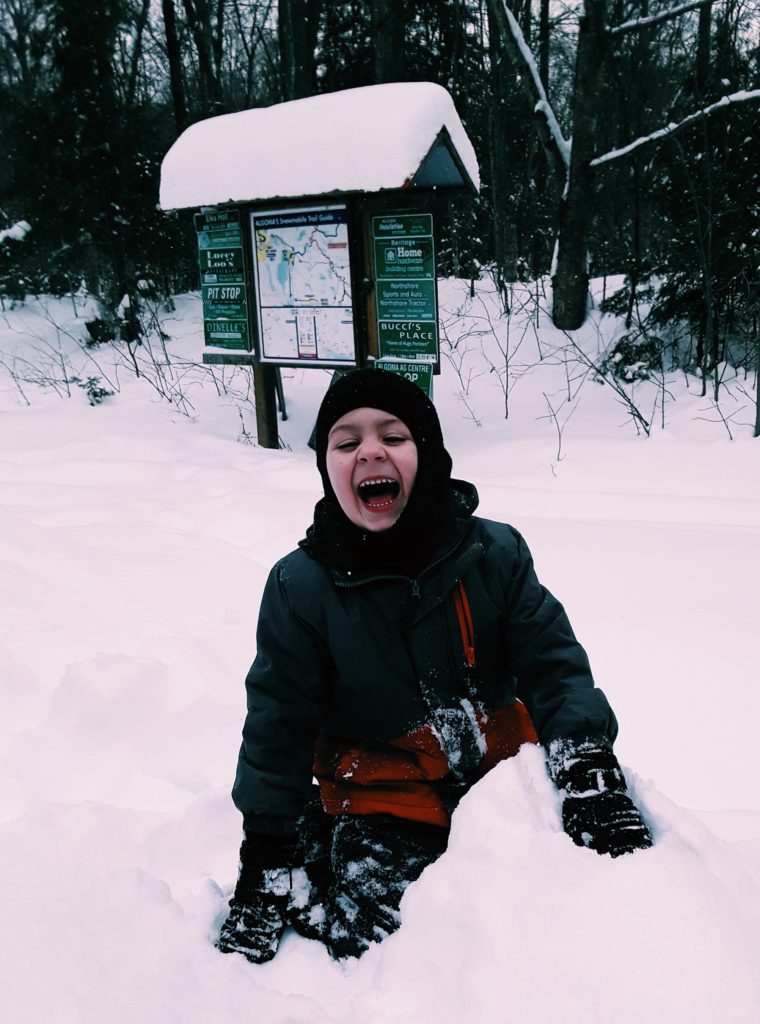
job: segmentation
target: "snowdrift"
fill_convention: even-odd
[[[192,1024],[262,1020],[270,1024],[450,1024],[534,1020],[756,1024],[760,1016],[760,805],[754,766],[758,713],[755,580],[760,576],[760,449],[745,430],[732,444],[685,379],[671,379],[667,429],[638,438],[615,399],[591,381],[574,397],[560,455],[546,404],[567,390],[567,363],[537,355],[558,341],[544,322],[535,338],[527,323],[513,356],[509,419],[494,362],[507,331],[485,286],[472,303],[463,284],[449,281],[441,290],[452,348],[435,394],[456,473],[478,484],[483,515],[512,521],[527,537],[543,581],[561,597],[622,724],[618,752],[657,840],[654,849],[614,861],[574,847],[560,830],[557,800],[537,748],[526,748],[479,783],[455,814],[450,849],[404,896],[402,930],[357,962],[333,964],[323,949],[290,933],[273,963],[261,967],[215,952],[212,941],[234,881],[241,822],[228,797],[244,712],[243,676],[252,658],[258,602],[268,568],[302,536],[320,485],[306,441],[328,374],[315,371],[285,377],[290,417],[282,432],[290,451],[268,452],[246,444],[252,410],[230,385],[185,371],[190,415],[95,355],[119,390],[96,409],[77,386],[68,394],[0,376],[0,902],[0,1008],[13,1024]],[[80,349],[69,305],[28,303],[0,320],[0,351],[6,368],[58,351],[91,367],[93,356]],[[192,296],[165,323],[173,352],[191,362],[200,345],[198,299]],[[497,329],[491,351],[474,341],[485,309]],[[614,324],[593,320],[588,346],[602,345]]]

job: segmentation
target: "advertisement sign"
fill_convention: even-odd
[[[250,214],[254,270],[253,281],[261,344],[260,359],[265,362],[317,365],[341,363],[354,366],[356,360],[347,215],[346,205],[335,204],[296,209],[257,210]]]
[[[388,358],[377,359],[376,365],[384,370],[396,373],[415,383],[424,391],[428,398],[432,399],[433,381],[433,363],[419,360],[396,360]]]
[[[424,213],[404,213],[372,217],[372,243],[375,270],[378,352],[380,358],[438,362],[438,334],[435,262],[432,215]]]
[[[437,356],[437,334],[434,322],[417,320],[412,321],[400,320],[378,320],[378,341],[381,352],[393,352],[411,358],[421,358],[426,357],[435,363]]]
[[[435,274],[434,265],[433,242],[432,238],[406,236],[392,239],[374,238],[375,267],[378,277],[404,279],[408,278],[434,280]]]
[[[210,212],[195,215],[195,227],[198,234],[199,258],[205,344],[226,349],[250,350],[242,230],[239,211]]]

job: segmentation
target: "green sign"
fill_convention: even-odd
[[[383,358],[376,362],[377,366],[387,371],[393,372],[415,383],[425,392],[428,398],[432,398],[433,378],[433,363],[416,360],[396,360],[388,358]]]
[[[436,328],[436,290],[434,281],[391,281],[377,279],[376,284],[378,321],[417,319],[432,322]]]
[[[401,358],[405,356],[412,358],[429,357],[434,363],[437,356],[437,335],[435,322],[427,321],[379,320],[378,325],[378,340],[381,351]]]
[[[410,214],[394,214],[373,218],[373,238],[396,238],[406,236],[425,236],[432,237],[432,215],[425,213],[414,213]]]
[[[236,248],[212,249],[201,249],[199,253],[200,259],[200,268],[204,284],[223,283],[235,283],[244,277],[244,264],[242,247]]]
[[[434,280],[435,274],[432,238],[406,237],[397,239],[374,239],[375,264],[377,276],[383,278],[410,278]]]
[[[247,317],[247,304],[244,284],[209,285],[202,284],[201,289],[205,319],[231,318],[238,319],[243,319]],[[211,317],[207,316],[207,311],[211,313]]]
[[[240,233],[232,230],[221,229],[217,231],[206,230],[199,232],[199,248],[204,250],[234,248],[240,240]]]
[[[248,320],[226,320],[204,320],[204,328],[205,344],[209,346],[238,349],[239,348],[248,349],[247,341],[248,335]]]
[[[242,232],[239,212],[235,210],[196,214],[195,225],[198,236],[199,256],[204,323],[205,345],[231,349],[249,350],[248,310]]]
[[[372,217],[372,230],[375,273],[378,351],[380,359],[438,361],[438,336],[435,262],[432,215],[425,213],[404,213]]]

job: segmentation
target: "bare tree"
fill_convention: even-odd
[[[315,90],[315,64],[314,57],[321,6],[321,0],[278,0],[278,33],[280,58],[282,99],[289,100],[310,96]]]
[[[180,134],[188,124],[188,116],[181,53],[174,0],[162,0],[162,9],[171,92],[177,133]]]
[[[625,33],[649,31],[653,25],[664,23],[695,9],[700,9],[700,31],[696,70],[697,79],[705,78],[709,52],[707,45],[711,0],[696,0],[653,15],[631,20],[611,29],[607,24],[606,0],[585,0],[579,26],[571,107],[572,115],[572,147],[566,143],[548,98],[537,66],[516,19],[505,0],[488,0],[505,51],[518,69],[522,85],[530,97],[536,114],[535,125],[555,174],[563,177],[563,198],[560,210],[555,269],[553,274],[554,296],[552,317],[555,325],[565,330],[577,329],[585,319],[589,277],[587,261],[588,232],[593,206],[595,168],[673,133],[679,126],[670,125],[611,153],[594,156],[602,70],[612,39]],[[699,110],[681,122],[684,126],[741,97],[726,97],[716,105]],[[741,100],[755,100],[760,92],[742,93]]]
[[[216,0],[216,4],[212,5],[212,0],[183,0],[184,9],[197,54],[202,103],[207,106],[209,113],[218,114],[224,112],[224,104],[221,77],[221,68],[223,49],[225,5],[223,0]]]
[[[587,247],[588,229],[592,214],[594,181],[590,162],[594,155],[598,112],[598,88],[607,45],[606,26],[606,0],[585,0],[583,16],[580,21],[576,57],[573,96],[573,137],[567,183],[560,207],[560,218],[555,271],[553,277],[553,323],[559,328],[569,330],[579,328],[585,319],[589,279]]]
[[[374,76],[377,83],[404,81],[407,76],[405,53],[405,39],[406,21],[404,0],[372,0],[372,32],[375,45]]]

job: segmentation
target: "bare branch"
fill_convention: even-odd
[[[727,416],[724,413],[718,401],[712,399],[711,402],[712,409],[718,414],[718,418],[712,418],[705,416],[698,416],[694,419],[712,423],[722,422],[728,434],[729,439],[733,441],[734,437],[731,428],[731,424],[734,419],[747,405],[743,405]],[[751,425],[745,422],[743,425]]]
[[[744,91],[724,96],[713,104],[689,115],[680,122],[670,124],[648,135],[635,140],[626,146],[609,152],[593,159],[590,163],[590,167],[596,167],[628,155],[644,145],[660,141],[718,111],[741,102],[753,102],[760,101],[760,89]]]
[[[565,401],[561,402],[557,409],[554,408],[547,393],[543,391],[543,396],[547,405],[549,410],[549,415],[537,418],[540,419],[550,419],[554,424],[557,436],[557,443],[556,460],[558,464],[564,457],[562,451],[563,431],[565,426],[579,405],[575,404],[565,418],[563,422],[559,421],[558,413]],[[552,472],[556,475],[555,466],[552,466]]]
[[[691,0],[693,1],[651,16],[630,20],[608,30],[612,37],[632,31],[638,31],[675,18],[683,14],[707,5],[711,5],[716,0]]]

